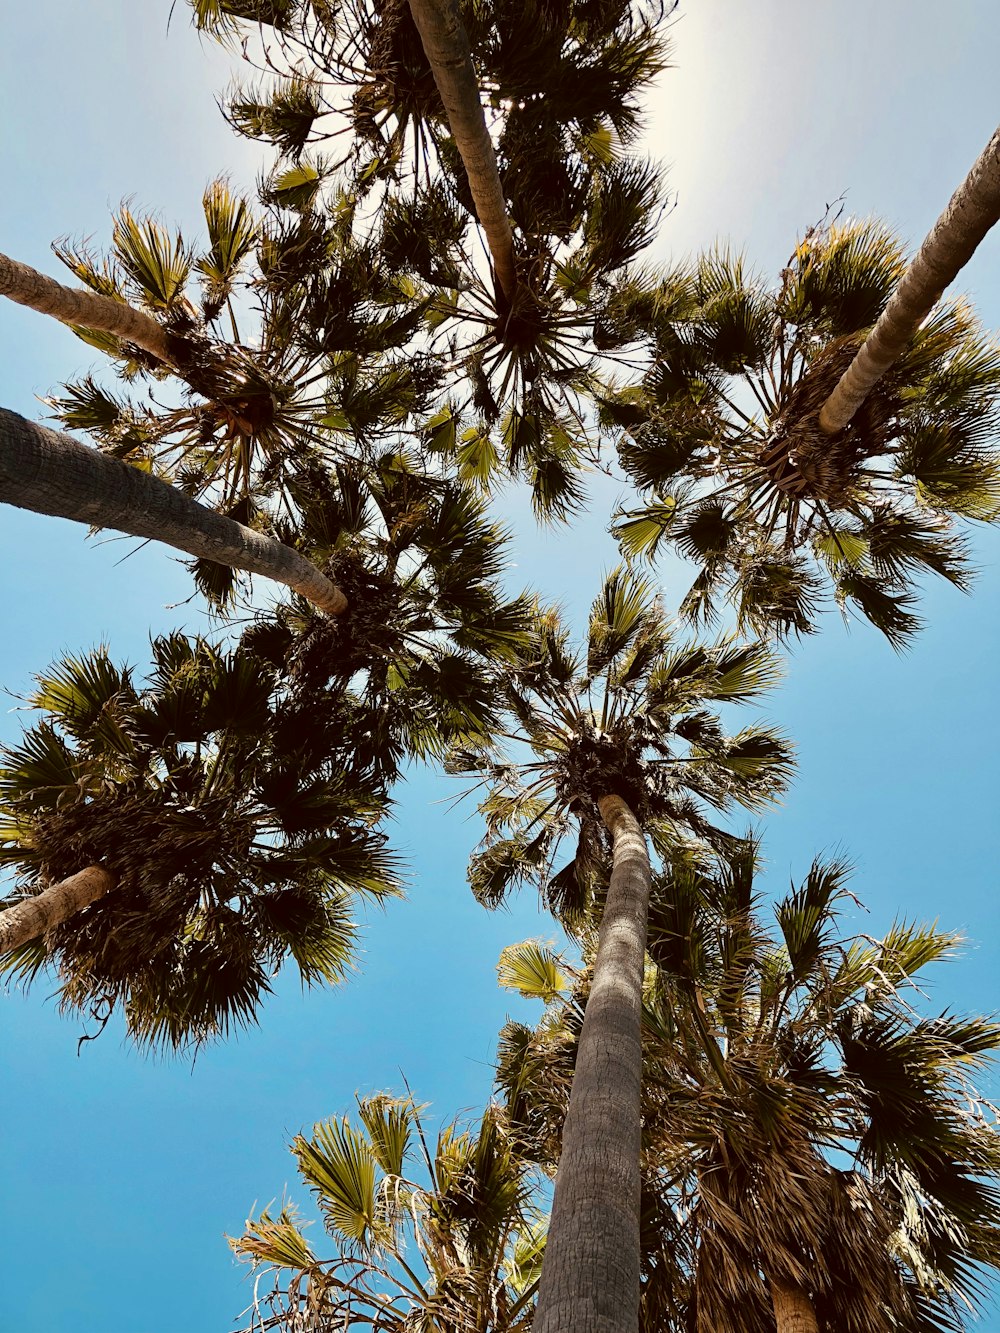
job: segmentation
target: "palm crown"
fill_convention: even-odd
[[[652,556],[667,542],[702,566],[683,607],[697,621],[714,617],[720,593],[728,588],[740,624],[783,636],[811,631],[825,589],[831,589],[841,608],[857,610],[899,647],[918,626],[915,584],[930,571],[964,588],[971,574],[961,520],[994,520],[1000,505],[1000,455],[996,445],[1000,352],[961,300],[938,305],[847,427],[830,437],[818,427],[818,412],[899,282],[906,263],[900,243],[878,224],[854,222],[813,228],[796,249],[777,287],[768,287],[726,251],[715,251],[651,284],[638,278],[623,283],[603,340],[610,346],[648,338],[652,355],[642,386],[606,393],[602,407],[606,425],[621,429],[619,453],[623,467],[648,498],[646,506],[621,513],[615,529],[625,552]]]
[[[351,905],[360,897],[377,901],[398,892],[395,869],[376,824],[387,806],[384,794],[360,759],[352,730],[365,727],[349,698],[323,715],[304,711],[276,685],[264,663],[245,650],[224,653],[205,642],[177,634],[153,640],[153,667],[142,688],[102,650],[58,663],[42,676],[30,701],[45,716],[1,756],[0,803],[4,818],[0,859],[23,879],[14,900],[96,863],[113,875],[116,888],[81,915],[6,956],[3,966],[26,982],[49,964],[57,967],[63,1003],[107,1015],[121,1003],[130,1035],[139,1043],[181,1046],[253,1021],[276,969],[291,960],[306,983],[339,980],[351,964],[356,929]]]
[[[953,953],[957,937],[929,928],[898,923],[881,939],[838,937],[838,902],[846,895],[844,864],[815,862],[804,882],[776,904],[777,934],[765,928],[755,885],[756,848],[751,845],[715,865],[689,858],[658,877],[650,912],[644,1014],[644,1326],[713,1328],[742,1333],[774,1330],[774,1289],[790,1289],[811,1303],[820,1329],[961,1329],[968,1309],[984,1297],[986,1273],[1000,1264],[1000,1144],[993,1109],[975,1090],[969,1078],[1000,1045],[1000,1027],[984,1018],[922,1015],[910,1002],[919,970]],[[499,1077],[522,1151],[554,1165],[589,978],[540,945],[527,943],[504,953],[501,981],[549,1003],[539,1028],[509,1023],[500,1040]]]
[[[639,95],[666,61],[662,6],[624,0],[598,5],[585,1],[460,5],[497,151],[500,184],[513,227],[517,283],[508,293],[478,263],[471,230],[477,219],[473,198],[408,3],[226,3],[192,0],[197,25],[229,38],[243,23],[268,25],[268,70],[286,70],[256,89],[241,90],[230,100],[229,115],[239,131],[274,144],[282,157],[281,179],[308,179],[312,189],[361,201],[370,218],[374,254],[419,287],[444,379],[432,428],[448,422],[454,462],[464,474],[486,484],[496,473],[527,479],[540,516],[565,518],[583,499],[579,470],[592,449],[580,395],[590,386],[594,325],[608,298],[610,279],[648,244],[662,207],[662,180],[653,165],[626,155],[639,127]]]
[[[277,527],[286,541],[302,544],[347,594],[350,610],[336,619],[319,615],[299,600],[257,615],[242,641],[283,674],[302,709],[338,709],[345,694],[356,701],[371,728],[365,738],[356,727],[357,759],[369,763],[385,782],[395,777],[403,757],[439,757],[447,746],[483,737],[494,723],[494,664],[515,658],[531,617],[527,597],[504,598],[498,583],[506,561],[506,534],[466,485],[429,472],[416,451],[387,452],[364,468],[344,463],[330,476],[317,469],[291,487],[297,521]]]
[[[248,1221],[244,1235],[231,1243],[238,1255],[265,1269],[272,1285],[255,1303],[253,1328],[300,1329],[304,1318],[316,1333],[358,1323],[382,1330],[446,1330],[450,1333],[512,1333],[529,1328],[545,1232],[533,1201],[536,1180],[512,1150],[501,1112],[489,1107],[478,1124],[464,1131],[454,1122],[442,1128],[431,1150],[419,1109],[412,1101],[377,1095],[359,1100],[356,1125],[346,1117],[315,1126],[311,1136],[298,1136],[291,1145],[301,1178],[314,1193],[336,1253],[323,1258],[308,1243],[295,1208],[285,1207],[274,1217],[267,1210]]]
[[[157,221],[123,210],[115,220],[112,255],[100,260],[86,251],[64,247],[57,251],[81,281],[99,293],[145,307],[172,335],[173,365],[165,366],[110,335],[77,330],[110,357],[125,380],[144,379],[151,388],[146,403],[119,397],[90,378],[68,385],[64,396],[49,400],[63,424],[90,432],[103,448],[137,465],[156,468],[185,489],[248,524],[267,520],[268,500],[288,503],[288,485],[306,470],[345,459],[351,431],[368,439],[397,426],[435,383],[426,359],[411,351],[408,361],[393,354],[409,342],[426,306],[413,286],[390,270],[374,246],[354,237],[354,200],[338,194],[321,213],[312,207],[315,192],[277,175],[264,190],[265,210],[257,212],[219,180],[203,196],[208,245],[201,254]],[[165,405],[158,400],[164,378],[179,390],[179,403]]]
[[[597,803],[602,796],[616,795],[628,803],[658,851],[669,856],[677,843],[692,833],[725,841],[728,836],[709,821],[710,811],[761,807],[783,789],[791,768],[790,748],[774,730],[753,725],[729,736],[709,705],[753,700],[775,684],[779,663],[763,646],[725,641],[701,645],[683,642],[668,623],[648,583],[622,567],[609,575],[592,608],[584,654],[574,655],[557,612],[539,610],[532,639],[501,679],[514,749],[505,754],[496,746],[456,752],[450,762],[451,771],[475,776],[489,791],[479,808],[487,820],[484,848],[470,863],[471,886],[481,901],[495,906],[514,884],[537,878],[551,907],[570,918],[582,908],[607,870],[607,847]],[[578,831],[576,852],[568,865],[552,875],[560,842],[575,824]]]

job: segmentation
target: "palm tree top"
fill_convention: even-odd
[[[175,633],[153,640],[153,666],[141,687],[130,669],[115,666],[104,649],[62,661],[40,676],[31,703],[44,717],[2,753],[0,859],[21,881],[7,903],[19,901],[89,865],[100,865],[115,881],[112,891],[55,930],[10,952],[1,962],[8,974],[28,984],[45,968],[56,969],[62,1004],[107,1018],[120,1004],[129,1034],[139,1044],[183,1048],[253,1021],[281,963],[293,962],[306,983],[340,981],[352,965],[357,900],[380,901],[399,892],[397,867],[377,824],[388,806],[383,790],[359,760],[354,731],[364,729],[363,713],[345,696],[336,709],[304,714],[259,658],[242,648],[227,652]]]
[[[502,699],[508,720],[492,744],[453,752],[449,771],[469,776],[488,790],[479,807],[487,822],[484,848],[469,868],[473,889],[483,902],[495,906],[512,886],[528,877],[537,879],[555,910],[576,912],[606,869],[607,849],[597,802],[612,794],[627,802],[661,851],[687,836],[727,839],[708,819],[711,811],[765,806],[785,788],[792,767],[789,745],[775,730],[754,724],[728,735],[712,705],[753,701],[775,684],[780,670],[776,657],[761,645],[724,640],[706,644],[685,642],[668,622],[650,583],[624,566],[610,573],[593,605],[583,651],[574,653],[557,610],[539,608],[532,638],[501,676]],[[563,837],[576,827],[578,848],[570,864],[554,876],[551,865]]]
[[[604,335],[609,346],[646,339],[651,359],[642,385],[605,393],[602,408],[606,427],[616,430],[621,463],[650,503],[619,515],[616,530],[626,553],[654,555],[667,542],[703,566],[683,607],[694,620],[711,620],[726,589],[741,625],[781,636],[810,632],[828,592],[845,609],[861,613],[899,647],[920,625],[915,610],[919,579],[931,571],[964,588],[971,575],[962,522],[994,520],[1000,510],[1000,450],[997,445],[1000,350],[962,300],[939,304],[847,426],[831,437],[817,424],[820,408],[890,298],[906,266],[900,242],[879,223],[850,221],[811,228],[774,285],[766,284],[729,251],[718,249],[652,283],[625,281]]]
[[[545,1232],[536,1200],[537,1178],[513,1151],[501,1110],[492,1105],[468,1129],[453,1120],[431,1141],[421,1108],[411,1100],[379,1094],[359,1099],[356,1118],[344,1116],[316,1125],[310,1135],[297,1135],[291,1146],[300,1176],[315,1198],[335,1254],[324,1257],[307,1241],[301,1216],[288,1204],[276,1215],[267,1210],[249,1220],[244,1235],[230,1241],[237,1255],[260,1270],[251,1327],[293,1331],[306,1313],[313,1330],[333,1330],[355,1320],[389,1332],[415,1328],[446,1328],[459,1333],[515,1333],[530,1327]]]

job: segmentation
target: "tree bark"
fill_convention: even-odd
[[[81,288],[68,287],[0,253],[0,294],[39,312],[53,316],[65,323],[108,332],[142,348],[167,365],[175,365],[170,336],[154,319],[124,302]]]
[[[23,900],[16,905],[0,912],[0,956],[36,938],[59,925],[115,888],[115,878],[101,866],[93,865],[58,883],[49,886],[36,896]]]
[[[455,0],[409,0],[409,6],[446,112],[451,132],[465,167],[478,218],[486,236],[499,284],[509,300],[517,284],[514,260],[512,232],[503,195],[494,149],[487,129],[467,35],[458,14]]]
[[[883,313],[819,413],[819,425],[823,431],[832,435],[845,427],[883,374],[892,366],[947,286],[951,283],[1000,216],[1000,133],[998,129],[920,248]]]
[[[776,1333],[819,1333],[816,1315],[811,1300],[804,1289],[788,1280],[769,1275],[769,1283],[776,1324]]]
[[[626,803],[614,795],[599,800],[600,811],[613,839],[613,866],[591,989],[580,1038],[532,1333],[637,1333],[640,1295],[640,1114],[642,990],[651,871],[647,847],[639,823]]]
[[[183,552],[270,578],[295,590],[328,615],[339,615],[347,609],[346,596],[314,565],[290,547],[212,511],[160,479],[0,407],[0,502],[38,513],[56,516],[162,542]]]

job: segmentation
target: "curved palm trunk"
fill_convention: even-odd
[[[68,287],[0,253],[0,294],[41,313],[48,314],[65,323],[108,332],[138,346],[168,365],[175,365],[170,336],[154,319],[124,302],[81,288]]]
[[[0,407],[0,502],[39,513],[60,517],[159,541],[186,553],[267,577],[294,589],[328,615],[339,615],[347,609],[347,598],[319,569],[293,549],[210,510],[162,480]]]
[[[36,938],[62,923],[112,890],[115,885],[115,878],[102,867],[95,865],[87,867],[71,877],[48,887],[35,897],[29,898],[0,913],[0,956]]]
[[[499,283],[509,300],[517,284],[514,262],[512,232],[500,181],[495,153],[487,129],[467,35],[459,17],[454,0],[409,0],[409,6],[446,112],[451,131],[465,168],[478,217],[485,233]]]
[[[815,1311],[808,1295],[800,1286],[771,1275],[768,1279],[769,1283],[776,1324],[776,1333],[819,1333]]]
[[[923,243],[882,315],[821,409],[818,423],[824,432],[832,434],[844,428],[877,382],[897,359],[921,323],[1000,216],[1000,133],[998,129]]]
[[[534,1333],[637,1333],[640,1289],[640,1119],[642,989],[651,870],[643,832],[628,805],[615,795],[599,800],[600,812],[613,838],[613,867],[590,994],[580,1038],[533,1327]]]

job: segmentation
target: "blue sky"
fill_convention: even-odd
[[[250,1296],[223,1242],[255,1204],[297,1189],[284,1143],[298,1129],[349,1108],[356,1089],[399,1088],[401,1071],[441,1117],[482,1104],[489,1092],[494,1035],[513,1001],[495,988],[494,963],[504,943],[551,930],[528,898],[491,917],[473,904],[462,874],[476,825],[447,808],[448,782],[422,776],[400,792],[395,842],[411,866],[410,900],[371,920],[360,974],[340,991],[305,995],[285,984],[265,1008],[260,1030],[201,1054],[195,1066],[137,1057],[112,1029],[76,1053],[81,1020],[60,1018],[42,983],[29,997],[0,996],[0,1068],[3,1076],[0,1246],[4,1323],[25,1333],[224,1333]],[[665,261],[727,238],[767,273],[781,267],[800,233],[845,191],[850,213],[877,213],[918,243],[995,127],[999,14],[992,0],[932,4],[927,0],[816,0],[810,5],[684,0],[674,27],[674,61],[650,106],[649,148],[666,160],[676,205],[664,220],[656,254]],[[1000,949],[996,809],[1000,780],[1000,533],[976,537],[980,577],[972,597],[932,586],[925,601],[928,629],[904,658],[860,626],[847,634],[837,618],[789,658],[787,679],[767,710],[798,741],[801,775],[783,810],[765,820],[765,848],[777,892],[821,850],[844,849],[859,867],[853,886],[871,910],[862,928],[878,932],[897,915],[937,918],[970,937],[966,958],[942,971],[932,998],[942,1006],[995,1010]],[[221,171],[250,186],[260,159],[223,125],[213,98],[229,78],[225,59],[194,36],[181,3],[167,33],[167,2],[37,0],[5,15],[0,67],[0,249],[55,274],[48,243],[67,234],[107,240],[110,212],[124,197],[192,226],[204,184]],[[16,694],[58,653],[108,641],[117,656],[142,664],[149,630],[203,624],[196,609],[168,609],[190,592],[184,569],[152,548],[121,562],[129,543],[90,541],[74,526],[4,509],[0,514],[0,567],[4,572],[0,686]],[[619,489],[601,480],[590,519],[572,531],[536,532],[519,495],[504,501],[516,531],[514,554],[522,578],[581,613],[615,553],[602,528]],[[35,399],[93,364],[87,349],[53,322],[6,304],[0,306],[0,403],[30,416],[44,413]],[[990,238],[962,278],[988,326],[1000,329],[1000,235]],[[682,575],[669,565],[661,573],[669,602],[681,587]],[[0,710],[0,737],[17,737],[19,715]]]

